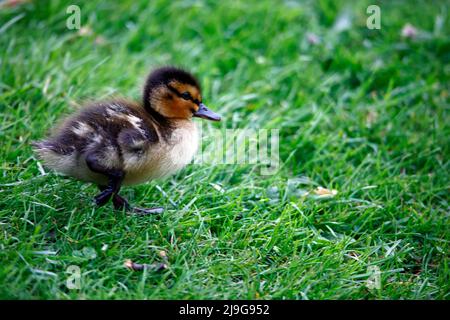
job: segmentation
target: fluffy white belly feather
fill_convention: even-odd
[[[149,180],[163,178],[175,173],[190,163],[198,149],[199,141],[198,131],[194,122],[192,122],[180,128],[173,130],[169,143],[160,143],[152,147],[144,153],[139,155],[130,153],[124,154],[124,169],[126,173],[124,181],[125,185],[139,184]]]

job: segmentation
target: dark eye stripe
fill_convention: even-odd
[[[183,99],[192,101],[193,102],[198,105],[200,104],[200,100],[199,102],[197,99],[193,99],[189,92],[188,95],[189,95],[188,97],[183,94],[185,93],[181,93],[176,89],[170,85],[167,85],[167,87],[179,97],[183,98]]]
[[[178,96],[180,97],[181,95],[181,93],[176,89],[170,85],[167,85],[168,88]]]

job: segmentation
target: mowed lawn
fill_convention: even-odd
[[[24,4],[0,7],[0,297],[16,299],[412,299],[449,299],[449,135],[449,108],[450,42],[449,4],[445,1],[381,1],[381,30],[368,30],[366,8],[376,1],[129,1],[29,1]],[[121,96],[139,100],[144,79],[151,68],[169,64],[183,66],[196,74],[203,84],[205,103],[224,117],[223,123],[202,123],[205,143],[215,131],[229,129],[279,129],[280,168],[274,175],[261,175],[261,165],[192,164],[170,179],[124,188],[124,193],[133,203],[143,206],[163,205],[167,211],[160,217],[135,217],[113,210],[111,205],[96,209],[91,202],[97,187],[60,176],[42,167],[31,150],[30,142],[43,137],[62,116],[79,108],[86,101]],[[124,267],[124,260],[150,264],[162,262],[161,250],[167,255],[167,270],[132,271]],[[66,28],[67,6],[78,3],[81,10],[81,31]],[[80,270],[79,286],[69,288],[74,270]],[[316,195],[317,187],[338,191],[327,197]]]

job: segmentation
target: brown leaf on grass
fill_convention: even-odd
[[[138,271],[149,270],[157,272],[164,270],[168,268],[167,264],[163,263],[147,264],[139,264],[132,261],[131,259],[127,259],[124,263],[124,266],[129,269],[134,271]]]
[[[330,190],[326,188],[320,187],[319,185],[314,191],[315,194],[322,197],[331,197],[335,196],[338,192],[338,191],[334,189]]]
[[[213,188],[221,193],[224,193],[225,191],[223,187],[219,184],[215,183],[210,183],[210,184]]]
[[[162,251],[159,251],[158,255],[165,261],[169,260],[168,259],[167,254],[164,250],[160,250]]]

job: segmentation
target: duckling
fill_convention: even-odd
[[[203,102],[200,85],[197,79],[187,71],[174,67],[162,67],[151,72],[147,79],[144,87],[142,103],[132,102],[120,99],[89,104],[76,113],[67,118],[51,137],[41,141],[33,142],[34,150],[46,166],[60,173],[82,181],[95,183],[101,191],[94,198],[96,206],[104,206],[111,198],[115,209],[122,209],[139,214],[160,214],[164,208],[141,208],[132,206],[119,193],[122,185],[133,185],[169,176],[184,167],[191,161],[197,150],[199,142],[198,130],[191,118],[196,117],[219,122],[221,117],[206,107]]]

